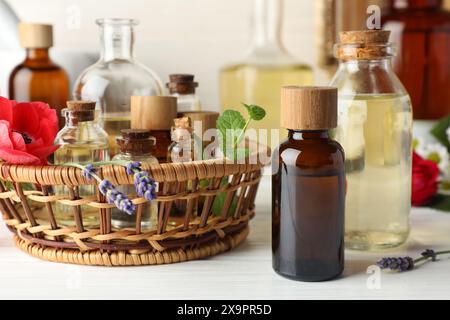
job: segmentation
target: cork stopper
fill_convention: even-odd
[[[131,96],[131,129],[138,129],[159,130],[170,130],[172,126],[174,118],[177,118],[177,98],[168,96]]]
[[[352,59],[365,60],[378,59],[393,56],[394,52],[392,47],[389,43],[390,31],[384,30],[363,30],[359,31],[346,31],[340,32],[340,44],[335,46],[335,54],[337,58],[344,60],[354,60]]]
[[[130,153],[134,155],[140,155],[147,154],[151,153],[152,149],[156,142],[155,138],[151,136],[150,130],[140,129],[123,129],[121,131],[122,137],[117,137],[116,141],[120,148],[121,153]]]
[[[174,119],[174,126],[172,129],[172,140],[175,141],[183,141],[191,139],[192,128],[191,125],[191,119],[188,117],[180,117],[182,118],[178,118]]]
[[[24,23],[19,23],[19,34],[20,44],[22,48],[34,49],[35,48],[49,48],[53,46],[53,29],[52,25],[46,24]]]
[[[297,130],[325,130],[337,127],[337,88],[331,87],[308,87],[286,86],[281,88],[281,126],[288,129]]]
[[[122,129],[121,132],[123,138],[126,139],[139,139],[137,140],[147,139],[151,137],[151,132],[150,130],[142,129]]]
[[[72,118],[77,118],[75,119],[79,122],[89,121],[93,121],[95,117],[95,113],[96,103],[95,101],[66,101],[67,109],[64,109],[63,112],[64,114],[64,110],[68,110],[71,114]]]
[[[170,94],[176,93],[181,94],[191,94],[195,93],[195,88],[198,87],[198,83],[194,81],[194,75],[190,74],[172,74],[170,75],[169,76],[170,82],[166,84],[166,85],[169,90]]]
[[[178,118],[174,119],[174,127],[180,129],[192,130],[191,125],[191,119],[188,117],[180,117],[182,118]]]

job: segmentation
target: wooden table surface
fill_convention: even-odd
[[[398,249],[382,253],[363,253],[347,251],[344,275],[337,280],[320,283],[305,283],[290,281],[278,276],[272,271],[270,246],[271,236],[270,179],[266,175],[262,181],[257,199],[257,214],[251,225],[250,237],[233,251],[207,259],[177,264],[155,266],[106,268],[59,264],[39,260],[29,256],[15,248],[9,232],[2,223],[0,227],[0,299],[38,298],[43,299],[372,299],[403,299],[414,298],[437,299],[450,299],[450,258],[427,264],[416,270],[400,274],[390,273],[367,273],[367,268],[383,256],[411,255],[415,256],[427,248],[438,249],[450,249],[450,214],[438,212],[427,209],[412,209],[412,232],[407,244]]]

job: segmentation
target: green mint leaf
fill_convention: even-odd
[[[447,116],[439,121],[436,125],[432,128],[431,133],[438,141],[444,145],[450,150],[450,143],[448,139],[446,131],[450,126],[450,116]]]
[[[247,110],[251,119],[257,121],[261,120],[266,116],[266,112],[262,107],[255,105],[248,105],[244,103],[243,104]]]
[[[227,150],[226,146],[233,146],[235,142],[244,128],[245,128],[246,122],[240,112],[233,110],[225,110],[218,119],[216,123],[217,128],[221,134],[219,137],[220,139],[220,144],[225,156]]]

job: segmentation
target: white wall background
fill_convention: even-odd
[[[73,49],[91,52],[97,52],[99,48],[98,28],[94,22],[97,17],[136,18],[141,22],[136,29],[136,40],[135,51],[138,59],[158,73],[165,83],[169,73],[194,73],[199,83],[199,93],[207,110],[219,109],[218,84],[218,74],[220,67],[243,56],[248,47],[251,35],[250,21],[253,0],[7,0],[22,21],[50,23],[54,24],[55,46],[60,49],[69,50]],[[285,0],[284,7],[283,39],[285,45],[290,52],[304,62],[315,65],[314,26],[314,0]],[[80,11],[80,27],[74,30],[70,26],[70,18],[73,11]],[[327,82],[325,77],[316,71],[318,85]]]

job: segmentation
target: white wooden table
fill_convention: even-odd
[[[270,243],[271,239],[271,198],[270,179],[267,175],[263,180],[257,197],[257,215],[251,223],[250,237],[235,250],[204,260],[169,265],[123,268],[104,268],[59,264],[42,261],[28,256],[14,247],[10,234],[2,224],[0,228],[0,299],[12,298],[69,299],[242,299],[368,299],[374,298],[397,299],[419,298],[432,299],[450,299],[450,259],[427,264],[416,270],[402,274],[382,273],[380,278],[368,273],[366,268],[383,256],[417,255],[426,248],[432,248],[436,250],[450,248],[450,214],[424,209],[414,209],[412,213],[412,232],[408,243],[399,249],[385,253],[370,253],[346,252],[346,262],[344,276],[334,281],[319,283],[305,283],[290,281],[280,277],[272,271]]]

